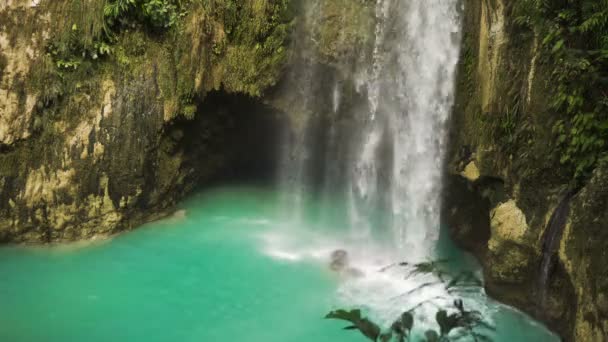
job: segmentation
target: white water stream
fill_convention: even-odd
[[[459,56],[460,34],[460,23],[455,0],[400,1],[396,0],[377,0],[377,14],[376,44],[374,52],[374,61],[367,84],[370,107],[369,119],[358,161],[352,177],[353,199],[364,201],[374,200],[383,195],[377,193],[379,168],[378,145],[383,135],[388,136],[392,149],[392,170],[387,193],[392,217],[391,224],[395,245],[406,258],[420,260],[429,257],[439,233],[440,194],[442,187],[442,170],[445,145],[446,125],[453,103],[455,72]]]

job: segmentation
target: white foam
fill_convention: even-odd
[[[250,225],[254,225],[263,226],[271,224],[271,222],[269,219],[265,218],[244,218],[239,221],[239,223]]]
[[[393,253],[369,241],[356,240],[349,237],[333,236],[328,233],[318,233],[313,230],[300,227],[292,230],[279,229],[265,232],[260,235],[261,249],[264,254],[276,260],[294,262],[313,262],[329,270],[330,254],[337,249],[348,251],[348,267],[357,271],[355,276],[350,276],[348,271],[338,278],[335,307],[346,308],[362,308],[377,322],[387,327],[405,311],[415,308],[417,327],[436,328],[434,319],[437,308],[449,306],[454,299],[448,292],[439,278],[431,274],[408,276],[412,269],[397,265],[405,260],[400,259]]]

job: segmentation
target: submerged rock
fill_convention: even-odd
[[[352,267],[350,267],[348,253],[346,250],[339,249],[332,252],[330,256],[330,269],[338,273],[343,276],[350,278],[359,278],[365,276],[364,272],[359,269]]]
[[[331,253],[330,258],[330,268],[334,271],[341,271],[345,269],[347,267],[348,263],[348,253],[344,250],[336,250]]]

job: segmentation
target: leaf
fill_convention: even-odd
[[[401,317],[402,326],[408,330],[411,330],[413,326],[414,322],[414,319],[412,314],[408,312],[404,312]]]
[[[391,330],[396,336],[398,341],[404,341],[405,337],[409,336],[414,323],[413,315],[409,312],[404,312],[391,326]]]
[[[340,309],[341,310],[338,310],[332,311],[325,316],[326,319],[337,319],[349,321],[357,320],[361,319],[361,311],[357,309],[355,310],[348,311]]]
[[[382,342],[389,342],[391,340],[392,336],[392,334],[390,333],[385,333],[379,336],[379,341]]]
[[[457,318],[454,314],[450,315],[447,314],[447,311],[443,310],[439,310],[436,314],[436,321],[440,328],[440,332],[441,336],[445,336],[449,334],[449,332],[458,326],[458,322]]]
[[[425,333],[426,342],[438,342],[440,339],[439,335],[436,331],[432,330],[427,330]]]
[[[554,46],[552,50],[552,53],[555,53],[561,50],[564,46],[564,40],[562,39],[560,39]]]
[[[347,321],[351,323],[354,327],[349,326],[344,329],[348,330],[352,330],[357,329],[365,336],[372,341],[376,341],[380,335],[381,330],[380,330],[379,326],[367,319],[361,316],[361,311],[357,309],[349,311],[344,310],[340,309],[341,310],[336,310],[329,313],[324,317],[327,319],[335,319]]]

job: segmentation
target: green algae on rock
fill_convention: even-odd
[[[0,132],[0,240],[36,242],[80,239],[133,227],[150,218],[152,214],[172,205],[200,181],[215,177],[228,167],[237,150],[229,138],[240,139],[230,131],[240,132],[240,125],[250,124],[249,119],[233,120],[246,114],[220,108],[205,101],[210,90],[258,96],[278,81],[287,56],[287,40],[291,23],[287,1],[248,1],[229,17],[221,7],[230,3],[221,1],[187,1],[188,9],[175,27],[161,33],[146,28],[144,23],[137,23],[113,33],[110,53],[97,59],[80,52],[99,41],[104,34],[104,1],[44,1],[33,3],[24,0],[10,2],[1,7],[0,43],[2,60],[1,101]],[[272,126],[273,109],[255,110],[263,105],[235,95],[234,99],[253,106],[251,115]],[[187,137],[177,133],[188,126],[201,129]],[[263,157],[267,145],[263,144],[255,150]],[[197,153],[187,152],[191,143],[198,146]],[[183,122],[194,119],[193,125]]]
[[[586,228],[600,225],[602,207],[581,204],[591,200],[590,195],[599,199],[601,166],[593,178],[573,200],[569,214],[571,222],[578,221],[577,230],[569,223],[562,241],[560,252],[549,283],[547,308],[537,307],[536,289],[541,257],[544,233],[553,212],[571,183],[571,172],[561,165],[552,127],[561,117],[550,107],[556,88],[552,78],[553,66],[550,62],[550,50],[543,46],[543,37],[516,24],[515,2],[500,1],[465,1],[464,35],[457,87],[457,99],[452,122],[450,162],[450,172],[468,178],[463,189],[477,194],[478,211],[471,211],[470,205],[448,195],[451,204],[444,215],[451,218],[453,236],[463,245],[475,252],[484,266],[488,292],[500,300],[515,305],[544,320],[567,341],[598,341],[606,338],[608,320],[601,313],[600,305],[590,299],[605,296],[607,289],[598,285],[604,281],[606,272],[599,266],[585,266],[596,258],[588,256],[606,249],[607,240],[601,234],[588,232]],[[479,176],[471,178],[468,166],[475,163]],[[480,239],[475,235],[487,235],[488,239]],[[497,197],[496,183],[502,189]],[[573,255],[586,255],[579,259]],[[453,189],[461,192],[462,186]],[[465,216],[466,211],[475,217]],[[586,248],[579,242],[586,241]]]

